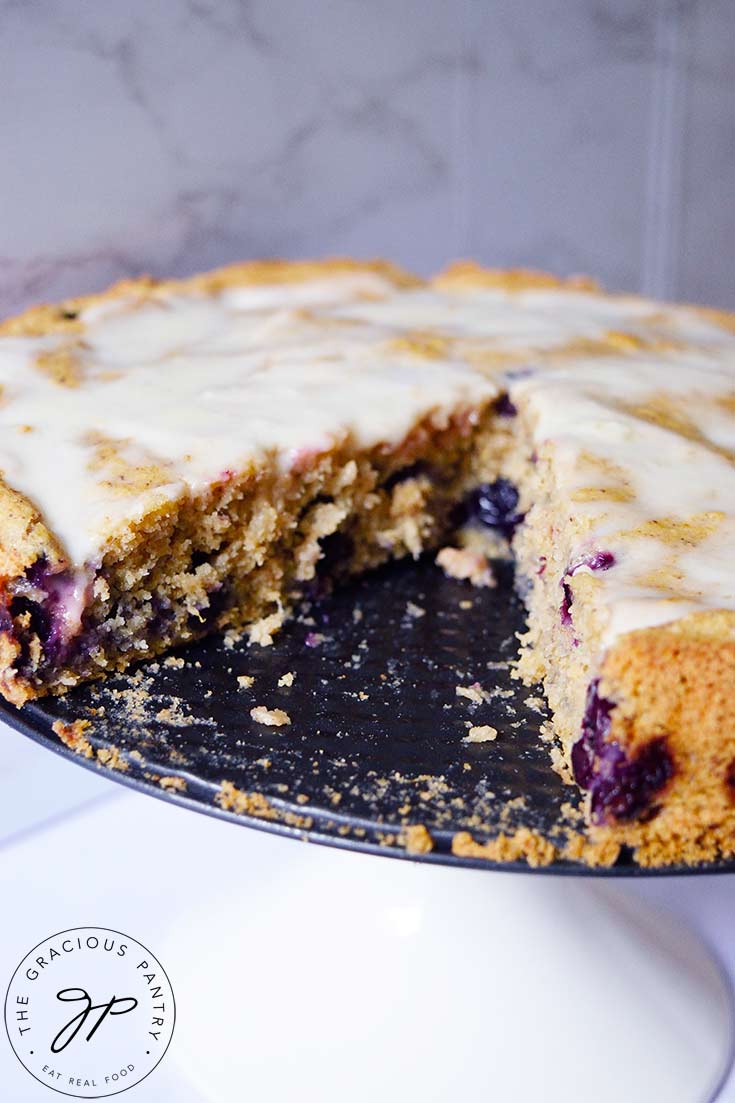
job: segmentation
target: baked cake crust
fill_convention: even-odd
[[[606,294],[591,279],[486,269],[460,261],[427,284],[385,261],[246,262],[183,280],[127,280],[102,293],[33,309],[0,324],[0,691],[18,705],[225,626],[247,629],[254,641],[267,644],[292,603],[330,580],[439,545],[464,501],[465,511],[511,536],[529,617],[519,675],[543,681],[554,714],[557,767],[586,791],[592,839],[612,853],[617,845],[632,846],[643,864],[706,860],[735,852],[735,597],[731,564],[735,530],[735,314]],[[159,408],[168,364],[208,427],[191,451]],[[59,440],[61,468],[74,477],[56,501],[33,443]],[[105,406],[120,407],[131,423],[133,375],[143,364],[140,427],[146,432],[121,439]],[[251,448],[216,403],[222,386],[255,430]],[[268,396],[285,412],[288,433],[268,418]],[[77,437],[66,439],[48,412],[71,418]],[[305,413],[328,408],[331,423]]]

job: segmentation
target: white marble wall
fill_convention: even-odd
[[[528,264],[596,274],[610,285],[735,305],[735,2],[727,0],[0,0],[0,315],[39,299],[92,289],[124,274],[184,272],[251,255],[384,254],[424,272],[462,254],[499,264]]]

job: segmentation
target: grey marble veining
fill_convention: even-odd
[[[733,53],[735,5],[726,0],[274,0],[126,0],[125,4],[68,0],[0,0],[0,314],[34,301],[93,289],[123,275],[182,273],[249,255],[387,255],[422,272],[434,269],[456,255],[472,255],[489,264],[535,264],[563,272],[590,271],[611,285],[735,304],[729,257],[735,243]]]

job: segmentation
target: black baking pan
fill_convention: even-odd
[[[246,825],[316,842],[428,862],[493,869],[495,863],[452,854],[452,836],[467,831],[479,842],[522,826],[558,839],[563,810],[580,798],[550,767],[549,745],[539,735],[546,713],[540,689],[533,692],[512,678],[510,663],[517,653],[517,633],[524,628],[524,610],[514,591],[511,564],[497,563],[498,588],[481,590],[446,577],[429,559],[390,565],[308,606],[265,648],[216,636],[173,653],[173,658],[141,665],[134,671],[17,709],[2,704],[5,721],[50,749],[144,793]],[[735,860],[692,867],[672,866],[660,871],[640,868],[624,853],[614,867],[593,869],[565,860],[537,868],[536,872],[605,875],[735,871]],[[85,734],[95,754],[87,758],[67,748],[52,731],[53,722],[92,718]],[[435,844],[429,853],[406,855],[404,827],[418,822],[427,828]],[[221,806],[217,799],[223,780],[256,797],[237,813]],[[250,709],[259,706],[286,711],[292,723],[268,728],[251,720]],[[469,725],[489,725],[499,732],[494,742],[465,743]],[[478,683],[490,698],[478,704],[457,694],[457,687]],[[502,864],[501,869],[530,869],[521,861]],[[255,679],[250,689],[237,683],[241,674]],[[292,685],[277,685],[286,674],[293,674]]]

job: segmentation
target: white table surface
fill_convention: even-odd
[[[213,886],[220,888],[232,877],[240,889],[278,875],[279,864],[293,870],[301,844],[222,824],[186,811],[167,807],[64,760],[0,724],[0,986],[5,985],[22,956],[36,943],[56,930],[94,924],[122,930],[146,944],[163,959],[167,949],[172,955],[184,929],[204,929],[214,899]],[[735,982],[735,880],[730,876],[698,876],[626,881],[623,892],[655,904],[683,920],[712,947],[731,979]],[[142,1102],[158,1100],[174,1103],[204,1103],[204,1099],[178,1061],[166,1057],[153,1076],[123,1096]],[[0,1036],[0,1098],[19,1103],[58,1098],[30,1078],[17,1062],[4,1037]],[[242,840],[243,867],[233,871],[231,853],[226,870],[217,868],[216,831],[227,831],[227,840]],[[456,878],[495,878],[496,874],[475,874],[437,869],[431,875],[447,885],[471,884]],[[355,862],[386,861],[342,854],[335,859],[337,871],[353,871]],[[723,1103],[735,1103],[735,1076],[731,1076],[718,1098]],[[177,867],[170,856],[184,838],[188,851]],[[394,862],[390,866],[406,870],[416,867]],[[306,1091],[305,1100],[320,1098]]]

